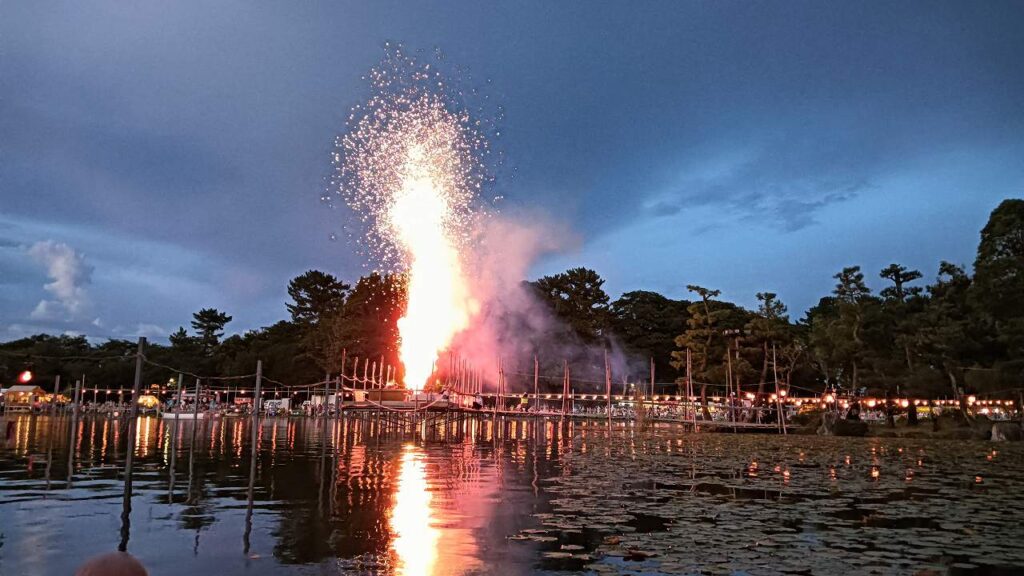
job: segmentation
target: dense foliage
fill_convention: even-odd
[[[989,392],[1016,387],[1024,375],[1024,200],[1006,200],[994,211],[982,232],[973,276],[963,267],[943,261],[930,283],[924,283],[925,273],[894,263],[876,273],[888,285],[872,294],[860,266],[849,266],[835,274],[835,288],[795,322],[774,292],[757,293],[758,308],[752,311],[720,299],[720,290],[694,285],[686,286],[691,300],[675,300],[651,291],[627,292],[613,302],[603,288],[604,280],[593,270],[578,268],[523,284],[551,321],[517,336],[529,344],[515,349],[536,352],[551,383],[565,359],[580,382],[576,389],[601,388],[605,348],[621,360],[617,371],[628,372],[634,382],[646,382],[652,362],[660,382],[684,387],[688,353],[696,393],[721,392],[723,388],[762,393],[773,391],[775,382],[812,392],[830,388],[880,394],[951,396],[964,392]],[[312,382],[340,369],[341,351],[352,357],[397,365],[397,321],[403,308],[404,279],[398,275],[371,273],[352,286],[327,273],[312,269],[289,282],[288,320],[242,334],[223,336],[232,316],[206,307],[192,315],[191,332],[182,327],[169,336],[169,345],[149,344],[147,360],[207,375],[239,375],[252,373],[257,359],[263,360],[267,377],[287,383]],[[71,379],[85,373],[90,382],[109,387],[131,386],[135,343],[125,341],[89,342],[85,337],[40,335],[0,344],[0,381],[9,386],[23,369],[32,369],[38,383],[49,389],[56,374]],[[175,376],[171,370],[148,366],[145,383],[162,383]],[[506,326],[522,325],[512,317],[503,319]],[[532,359],[520,359],[520,365],[532,365]]]

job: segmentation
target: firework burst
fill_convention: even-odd
[[[337,139],[334,157],[336,189],[366,225],[365,238],[380,265],[404,271],[407,284],[407,307],[399,323],[400,341],[399,349],[407,386],[418,390],[427,382],[438,355],[447,348],[454,337],[468,326],[476,307],[466,276],[465,250],[476,218],[480,216],[477,199],[487,179],[488,144],[479,129],[481,123],[459,108],[441,73],[403,53],[401,47],[390,49],[381,65],[372,69],[368,77],[374,93],[366,104],[352,108],[345,134]]]

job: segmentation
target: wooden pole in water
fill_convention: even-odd
[[[245,532],[243,537],[244,545],[244,553],[248,553],[250,542],[250,537],[252,522],[252,514],[254,498],[254,485],[257,466],[260,421],[261,403],[262,361],[258,359],[256,370],[256,378],[251,419],[251,427],[250,440],[251,448],[249,481],[247,495],[247,508],[245,526]]]
[[[74,458],[77,439],[77,428],[80,410],[80,405],[83,394],[82,390],[84,383],[85,375],[83,374],[82,379],[77,381],[75,385],[75,390],[73,399],[71,427],[69,437],[67,471],[67,484],[70,488],[74,469]]]
[[[729,408],[730,418],[732,422],[735,422],[735,414],[733,398],[733,376],[731,345],[728,339],[726,340],[727,348],[726,354],[727,364],[726,382],[727,390],[727,397],[729,400]]]
[[[321,405],[323,409],[322,436],[322,442],[324,442],[324,447],[326,450],[326,439],[328,431],[329,411],[329,404],[328,404],[331,392],[331,386],[332,382],[329,371],[325,376],[324,395]]]
[[[124,472],[124,484],[122,514],[121,541],[119,551],[126,551],[129,537],[132,489],[132,480],[134,453],[136,444],[135,439],[137,422],[139,393],[141,389],[143,360],[146,341],[146,337],[139,337],[137,347],[135,373],[133,387],[133,391],[128,412],[127,443],[127,451]]]
[[[47,490],[49,490],[50,480],[50,474],[52,463],[52,458],[54,433],[54,429],[56,425],[56,419],[57,407],[56,409],[57,398],[60,392],[60,374],[55,376],[54,392],[51,398],[49,409],[50,416],[49,421],[49,431],[47,435],[47,456],[46,471],[45,475],[47,484]]]
[[[772,344],[772,357],[773,371],[775,383],[775,389],[777,416],[780,428],[783,434],[787,435],[788,433],[785,420],[785,415],[783,409],[782,397],[780,391],[777,367],[776,347],[774,341]]]
[[[653,357],[650,357],[650,397],[653,403],[655,393],[655,363]]]
[[[57,398],[59,394],[60,390],[60,380],[61,378],[59,374],[56,374],[54,381],[54,392],[52,396],[49,408],[50,415],[56,415],[56,408]]]
[[[178,429],[179,420],[183,401],[183,376],[179,371],[176,382],[177,391],[174,403],[174,421],[171,433],[170,444],[170,462],[168,468],[169,473],[168,486],[168,503],[173,503],[174,486],[176,473],[176,460]]]
[[[342,395],[342,404],[338,403],[337,397],[335,398],[336,410],[335,412],[336,420],[340,419],[340,413],[343,406],[345,383],[345,374],[346,356],[347,350],[343,348],[341,364],[339,375],[339,381],[338,383],[339,391]]]
[[[468,389],[461,373],[460,367],[454,356],[454,352],[449,352],[449,363],[448,380],[454,383],[455,387],[460,393],[464,393],[468,392]]]
[[[539,360],[536,354],[534,357],[534,412],[539,412]]]
[[[562,402],[562,412],[563,416],[568,414],[569,393],[570,381],[569,370],[567,360],[563,360],[563,379]]]
[[[686,378],[689,391],[688,398],[690,406],[694,430],[696,430],[696,410],[694,390],[695,390],[694,384],[692,378],[692,374],[691,370],[692,366],[691,361],[691,353],[689,347],[686,350]]]
[[[194,480],[194,457],[196,438],[198,426],[198,414],[199,400],[201,381],[197,376],[194,391],[194,399],[192,419],[193,423],[190,436],[189,473],[189,481],[187,497],[186,501],[190,504],[192,504]]]
[[[607,421],[609,426],[611,426],[612,420],[612,403],[611,398],[612,394],[611,383],[611,373],[607,347],[604,351],[605,377],[605,381]]]

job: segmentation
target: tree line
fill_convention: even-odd
[[[927,281],[924,273],[895,262],[876,272],[851,265],[834,274],[835,287],[800,318],[794,320],[776,293],[758,292],[755,310],[723,300],[718,289],[688,284],[686,299],[673,299],[652,291],[630,291],[613,301],[604,290],[604,279],[594,270],[579,267],[522,284],[551,319],[542,329],[524,330],[515,352],[532,366],[532,354],[540,357],[544,374],[560,374],[564,359],[580,382],[576,390],[603,389],[603,350],[621,351],[634,381],[646,381],[648,361],[652,361],[659,381],[684,387],[687,350],[690,357],[690,374],[697,392],[720,394],[728,383],[731,390],[770,394],[777,382],[798,391],[838,390],[923,397],[1006,391],[1020,387],[1024,372],[1024,200],[1005,200],[994,210],[982,232],[972,271],[944,260]],[[370,273],[351,285],[326,272],[311,270],[289,281],[288,318],[268,327],[224,337],[231,315],[208,307],[195,312],[189,325],[170,335],[168,345],[150,344],[146,357],[158,363],[206,375],[238,375],[252,373],[257,359],[263,360],[267,377],[287,383],[313,382],[340,371],[341,354],[397,366],[398,320],[404,308],[405,282],[400,274]],[[120,359],[134,353],[135,342],[116,340],[92,344],[84,337],[39,335],[0,344],[0,381],[10,384],[19,371],[30,365],[40,382],[50,382],[57,373],[73,379],[84,373],[101,386],[130,386],[134,366]],[[169,369],[147,368],[147,383],[162,382],[176,375]],[[887,284],[876,294],[867,286],[867,274],[876,275]],[[516,318],[504,318],[506,325],[516,326]]]

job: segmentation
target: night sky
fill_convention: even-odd
[[[893,261],[920,269],[931,280],[941,259],[971,265],[981,227],[1001,198],[1024,196],[1024,7],[1022,2],[454,2],[92,2],[4,2],[0,7],[0,341],[40,332],[163,339],[201,307],[214,306],[234,315],[229,333],[267,325],[284,318],[287,280],[315,267],[354,281],[368,265],[344,234],[345,213],[319,203],[334,138],[343,128],[348,109],[369,94],[361,75],[380,60],[389,39],[431,55],[436,47],[507,111],[496,144],[508,155],[495,189],[508,213],[541,212],[574,230],[565,250],[535,263],[535,276],[582,264],[600,271],[613,298],[627,290],[648,289],[683,298],[690,282],[721,289],[723,298],[752,307],[756,291],[777,291],[796,317],[833,287],[832,275],[846,265],[861,264],[875,290],[882,286],[876,271]]]

